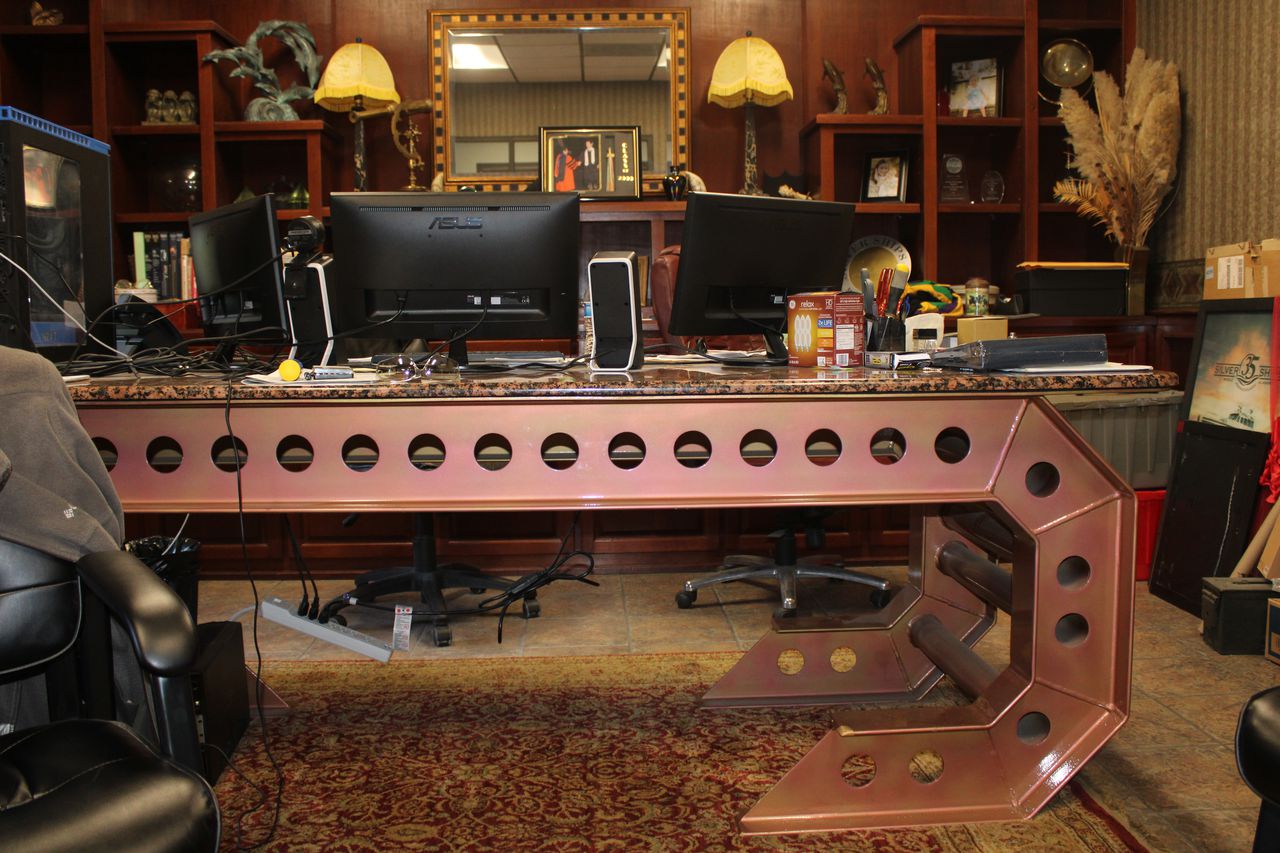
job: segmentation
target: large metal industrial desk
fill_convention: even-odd
[[[880,504],[913,506],[909,580],[884,609],[821,622],[800,618],[774,628],[705,696],[706,705],[883,704],[890,707],[837,712],[832,731],[742,819],[746,832],[779,832],[1017,818],[1034,814],[1125,721],[1129,709],[1136,501],[1129,488],[1039,395],[1052,391],[1140,391],[1174,386],[1173,374],[1015,375],[798,369],[750,370],[661,366],[630,374],[505,375],[406,385],[264,387],[194,379],[99,380],[70,389],[86,428],[102,450],[127,511],[227,512],[238,507],[235,459],[243,459],[240,488],[245,511],[612,509]],[[970,648],[991,624],[997,607],[1011,614],[1010,664],[1001,672],[983,672]],[[974,699],[970,705],[943,708],[916,704],[946,674]],[[875,763],[872,782],[847,781],[843,768],[852,755]],[[925,757],[936,769],[923,778],[916,770]]]

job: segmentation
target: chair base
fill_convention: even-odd
[[[433,644],[439,647],[451,645],[451,630],[448,624],[448,607],[443,594],[445,589],[465,588],[476,594],[489,590],[503,591],[510,588],[513,581],[481,572],[476,567],[459,563],[448,563],[426,572],[411,566],[395,567],[370,571],[357,576],[353,590],[328,602],[322,610],[319,621],[325,623],[348,604],[348,598],[371,603],[387,596],[417,592],[421,601],[428,613],[414,616],[415,621],[430,621]],[[536,591],[526,595],[522,603],[522,616],[527,619],[540,615],[540,606],[536,599]]]
[[[797,606],[797,578],[826,578],[863,584],[875,588],[871,604],[880,608],[892,597],[888,582],[872,575],[844,568],[842,560],[837,555],[818,555],[797,559],[794,564],[782,564],[768,558],[751,555],[732,555],[726,558],[720,571],[685,582],[684,587],[676,596],[676,604],[682,609],[690,608],[696,600],[697,589],[725,582],[758,579],[775,579],[780,587],[782,615],[793,615]]]

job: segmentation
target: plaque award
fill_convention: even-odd
[[[943,154],[942,159],[940,196],[939,203],[971,203],[964,160],[960,155],[950,154]]]
[[[982,202],[991,203],[999,203],[1003,201],[1005,190],[1005,183],[1002,174],[995,170],[989,170],[983,175],[980,185],[980,198]]]

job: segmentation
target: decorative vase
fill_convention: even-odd
[[[670,164],[668,174],[663,177],[663,189],[668,200],[675,201],[681,200],[685,197],[688,187],[688,178],[675,164]]]
[[[1129,267],[1126,284],[1126,313],[1130,316],[1138,316],[1146,314],[1146,283],[1150,254],[1150,247],[1124,246],[1117,246],[1115,254],[1117,261],[1128,263]]]

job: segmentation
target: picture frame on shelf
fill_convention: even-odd
[[[577,191],[582,198],[640,199],[642,184],[639,126],[613,127],[540,127],[540,177],[544,191]]]
[[[865,202],[905,202],[910,159],[909,152],[902,150],[868,152],[865,159],[861,198]]]
[[[949,97],[949,114],[954,117],[998,117],[1002,115],[1002,100],[1001,71],[999,62],[995,57],[951,62],[948,87]]]

